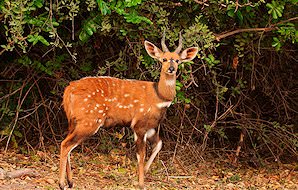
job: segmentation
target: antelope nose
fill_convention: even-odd
[[[174,66],[170,66],[168,70],[169,73],[173,73],[175,70]]]

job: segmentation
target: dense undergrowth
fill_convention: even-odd
[[[293,161],[298,159],[298,116],[297,43],[298,39],[297,24],[297,0],[253,1],[244,0],[228,1],[203,0],[151,1],[134,0],[118,1],[89,0],[85,1],[71,0],[54,1],[34,0],[5,0],[0,2],[0,29],[1,33],[0,66],[0,139],[1,145],[7,148],[17,148],[23,152],[44,149],[49,145],[59,145],[67,129],[67,122],[61,106],[63,91],[68,82],[86,76],[100,76],[104,75],[152,81],[158,80],[160,66],[146,54],[143,45],[145,39],[159,45],[161,33],[165,30],[168,46],[174,49],[180,30],[184,38],[184,48],[198,45],[200,52],[193,62],[181,64],[177,82],[177,96],[160,128],[160,133],[165,142],[165,147],[173,158],[177,154],[189,155],[190,162],[201,159],[208,153],[231,156],[231,162],[236,162],[241,147],[240,157],[256,166],[265,160],[274,161]],[[133,144],[131,131],[120,127],[113,133],[109,130],[101,130],[96,141],[100,143],[101,150],[108,151],[116,144],[124,143],[127,148],[131,148]]]

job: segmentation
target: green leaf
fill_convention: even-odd
[[[50,45],[48,41],[42,36],[38,36],[38,40],[45,45],[48,46]]]
[[[82,30],[79,35],[79,39],[83,42],[86,42],[89,38],[90,37],[86,32],[85,30]]]
[[[243,22],[243,16],[241,12],[241,11],[238,10],[236,13],[237,15],[238,20],[239,19],[241,25]]]
[[[273,18],[276,19],[278,18],[277,15],[276,11],[274,10],[273,9],[272,14]]]
[[[90,27],[86,27],[84,28],[89,36],[92,36],[93,34],[93,32],[91,28]]]
[[[227,14],[229,17],[234,17],[235,16],[234,9],[233,11],[232,9],[228,11]]]
[[[103,15],[111,14],[111,12],[110,8],[109,8],[107,3],[105,1],[101,0],[97,0],[98,5],[99,9]]]

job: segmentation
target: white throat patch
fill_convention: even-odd
[[[166,85],[171,86],[175,86],[176,84],[176,80],[166,80],[165,83],[166,81]]]

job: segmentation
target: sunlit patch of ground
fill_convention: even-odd
[[[198,164],[194,164],[191,166],[185,166],[182,164],[183,158],[178,159],[162,159],[163,152],[159,158],[154,162],[145,180],[146,189],[166,189],[170,190],[179,189],[257,189],[298,189],[298,178],[297,165],[293,164],[271,164],[261,168],[257,169],[242,166],[234,167],[227,166],[224,161],[216,160],[206,160]],[[100,189],[137,189],[136,159],[127,157],[126,154],[118,150],[114,150],[109,154],[93,153],[91,154],[74,152],[71,157],[74,174],[74,189],[82,190],[85,189],[91,190]],[[35,155],[29,155],[17,154],[12,151],[5,152],[1,151],[0,156],[0,189],[5,190],[10,190],[17,189],[21,190],[46,189],[58,189],[58,171],[59,169],[58,154],[39,152]],[[34,170],[34,174],[28,174],[16,178],[10,179],[5,176],[5,172],[16,171],[24,168],[28,168]]]

